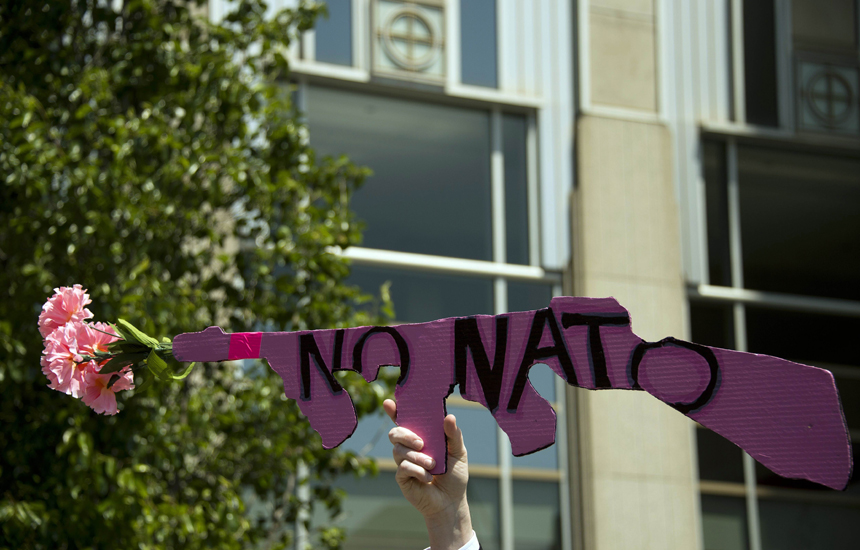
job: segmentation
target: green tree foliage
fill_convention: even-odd
[[[362,295],[342,282],[349,272],[345,260],[325,252],[328,246],[346,247],[360,241],[359,229],[347,201],[366,173],[342,159],[316,159],[291,101],[285,50],[297,33],[311,26],[319,8],[306,5],[268,17],[261,0],[242,0],[221,27],[208,23],[201,5],[175,0],[125,0],[116,12],[115,2],[95,0],[57,1],[8,0],[0,4],[0,396],[0,548],[232,548],[285,546],[300,507],[296,494],[298,464],[307,464],[313,502],[337,512],[338,496],[331,488],[333,476],[372,469],[374,465],[342,451],[325,451],[294,402],[284,398],[279,377],[263,364],[249,370],[227,364],[200,365],[185,382],[159,383],[129,398],[120,392],[120,415],[100,418],[79,401],[48,389],[39,367],[41,341],[36,326],[39,309],[55,287],[80,283],[91,292],[96,320],[128,319],[150,334],[167,337],[217,324],[231,331],[316,329],[376,321],[353,308]],[[380,405],[382,389],[346,379],[360,415]],[[249,502],[259,497],[270,507],[265,514],[249,513]],[[329,529],[318,538],[335,547],[340,537]]]

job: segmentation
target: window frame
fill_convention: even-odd
[[[299,74],[294,76],[297,106],[300,112],[306,113],[309,85],[336,87],[349,91],[387,95],[398,98],[457,105],[486,111],[490,113],[491,150],[489,159],[491,174],[492,261],[467,259],[361,247],[351,247],[345,250],[335,249],[331,251],[350,259],[357,266],[414,270],[423,272],[474,277],[493,281],[494,314],[508,313],[508,281],[544,284],[552,287],[552,297],[562,295],[562,272],[541,267],[540,198],[538,132],[538,113],[534,110],[453,97],[439,97],[396,87],[374,88],[341,79]],[[506,434],[497,426],[499,466],[470,465],[470,473],[480,477],[497,479],[499,483],[500,536],[501,550],[513,550],[515,538],[513,517],[514,507],[513,481],[517,480],[554,482],[559,488],[560,537],[562,550],[571,550],[573,546],[569,452],[568,415],[567,384],[555,376],[555,401],[551,403],[557,414],[556,445],[557,469],[514,467],[510,442]],[[506,263],[506,240],[503,120],[506,113],[526,116],[526,151],[529,245],[529,265]],[[448,404],[470,408],[484,408],[479,404],[451,395]],[[380,471],[393,471],[397,468],[393,460],[376,458]]]
[[[747,351],[746,306],[752,306],[806,313],[819,313],[860,318],[860,301],[753,290],[744,287],[741,237],[738,150],[742,140],[735,135],[725,134],[715,137],[725,144],[725,175],[727,187],[731,286],[709,285],[707,243],[702,254],[704,263],[703,283],[688,285],[688,300],[692,303],[731,305],[733,335],[736,351]],[[762,548],[759,502],[764,499],[801,502],[809,504],[824,503],[860,509],[860,497],[842,494],[834,491],[824,492],[761,485],[757,483],[755,461],[750,455],[742,451],[744,476],[744,483],[705,480],[699,479],[699,495],[726,496],[744,498],[746,509],[748,549],[758,550]],[[860,379],[860,367],[828,366],[829,370],[844,378]],[[854,429],[849,432],[852,443],[860,443],[860,430]],[[766,145],[765,140],[749,138],[756,145]],[[832,153],[832,149],[819,147],[816,151]],[[860,155],[856,147],[849,152],[853,156]],[[714,140],[715,136],[701,135],[702,142],[707,136]],[[697,425],[697,432],[707,428]]]

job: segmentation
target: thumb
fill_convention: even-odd
[[[444,420],[444,431],[447,437],[447,447],[449,455],[458,460],[464,458],[466,455],[466,449],[463,438],[462,432],[457,425],[456,418],[454,415],[449,414]]]

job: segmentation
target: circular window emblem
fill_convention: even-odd
[[[422,71],[432,66],[439,56],[441,42],[432,24],[424,17],[420,11],[410,7],[404,7],[391,13],[381,28],[380,32],[384,49],[389,59],[401,68],[412,71]]]
[[[832,69],[824,69],[810,78],[805,89],[805,98],[813,114],[825,124],[831,126],[839,125],[849,118],[852,113],[855,99],[850,84],[846,78]]]

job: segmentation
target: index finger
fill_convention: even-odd
[[[391,399],[386,399],[383,403],[383,408],[388,415],[392,421],[396,423],[396,402]]]

